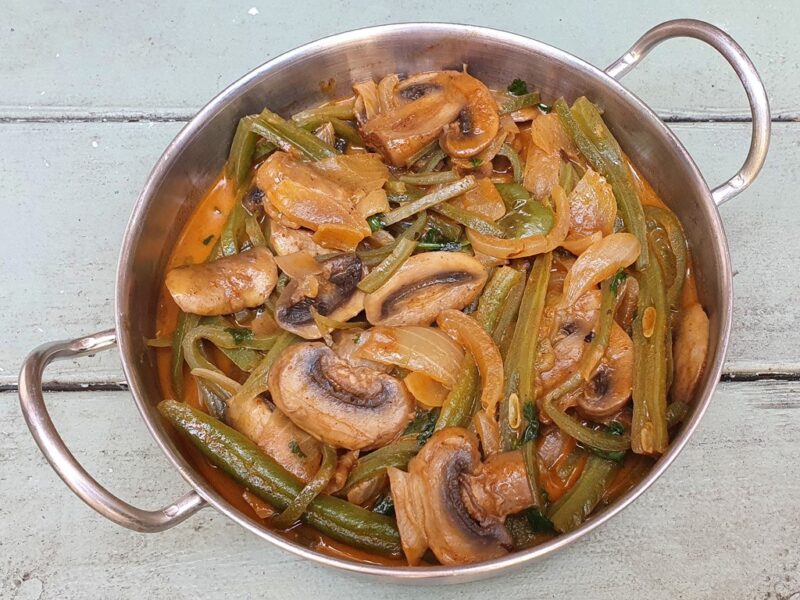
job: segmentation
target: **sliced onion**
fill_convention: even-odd
[[[322,266],[309,251],[302,250],[287,255],[275,257],[275,261],[280,270],[292,279],[299,279],[311,275],[316,275],[322,272]]]
[[[600,231],[604,235],[612,234],[617,213],[617,205],[611,185],[600,175],[589,167],[569,196],[571,217],[570,236],[578,238],[592,235]]]
[[[383,112],[387,112],[396,107],[395,94],[395,88],[401,80],[397,74],[390,74],[381,79],[377,86],[380,111]]]
[[[572,239],[566,239],[561,244],[562,247],[574,255],[579,256],[591,246],[603,237],[602,233],[600,231],[596,231],[589,236]]]
[[[453,200],[450,203],[465,210],[473,212],[493,221],[495,221],[500,218],[505,214],[506,210],[502,197],[490,179],[482,178],[476,180],[476,186]]]
[[[374,117],[380,112],[380,106],[378,88],[374,81],[370,80],[353,85],[353,89],[356,95],[356,101],[354,107],[354,111],[359,124],[361,124]]]
[[[335,330],[352,329],[361,329],[369,325],[362,321],[353,321],[343,322],[320,314],[312,305],[309,310],[316,325],[326,342],[330,346],[334,343],[330,334]]]
[[[500,432],[498,422],[482,410],[478,410],[473,417],[472,422],[479,437],[484,458],[500,452],[501,448]]]
[[[377,189],[366,194],[356,205],[356,211],[361,217],[366,218],[375,214],[387,212],[389,209],[388,197],[384,189]]]
[[[460,346],[441,330],[435,328],[418,326],[393,327],[377,326],[367,331],[364,335],[366,339],[353,354],[357,357],[387,364],[396,365],[412,371],[421,372],[450,389],[456,384],[461,373],[461,363],[464,357],[464,353]]]
[[[220,372],[208,369],[198,367],[193,369],[190,371],[191,375],[209,382],[216,384],[231,395],[236,394],[241,388],[241,384]]]
[[[418,402],[428,408],[441,407],[450,391],[442,384],[434,380],[424,373],[411,371],[403,380],[407,388]]]
[[[313,168],[321,172],[328,179],[338,184],[352,193],[359,191],[366,193],[374,190],[381,189],[389,177],[389,171],[377,153],[362,153],[354,154],[337,155],[314,163]]]
[[[358,244],[366,235],[362,227],[354,227],[348,224],[331,223],[319,225],[312,237],[313,241],[323,247],[336,250],[351,251],[355,249]]]
[[[571,306],[578,298],[595,285],[610,277],[620,270],[632,264],[639,257],[640,247],[638,239],[632,233],[620,232],[608,236],[591,245],[586,251],[581,254],[565,277],[562,306]]]
[[[552,196],[555,206],[556,218],[551,230],[547,234],[515,239],[506,239],[485,235],[472,230],[466,232],[474,250],[498,258],[506,259],[526,257],[550,251],[560,245],[566,237],[570,223],[569,203],[563,190],[559,185],[553,189]]]
[[[503,362],[499,350],[491,337],[476,320],[460,311],[452,309],[448,309],[441,312],[437,318],[437,323],[444,332],[453,337],[472,354],[480,373],[482,382],[481,405],[488,415],[493,416],[497,406],[503,395],[504,387]]]

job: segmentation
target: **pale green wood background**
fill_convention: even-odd
[[[0,260],[0,577],[1,598],[563,598],[800,598],[800,357],[797,350],[800,212],[797,208],[800,156],[800,6],[795,2],[596,2],[327,2],[58,2],[5,0],[0,9],[0,167],[3,251]],[[128,213],[154,160],[187,118],[226,84],[278,53],[321,36],[365,25],[417,20],[451,21],[485,25],[528,35],[571,52],[601,67],[610,63],[650,26],[674,17],[697,17],[721,25],[747,49],[767,83],[775,120],[771,155],[758,182],[722,209],[735,269],[734,330],[723,382],[698,432],[667,474],[628,510],[586,539],[555,556],[509,576],[480,583],[429,589],[378,584],[318,568],[273,548],[208,510],[166,534],[146,536],[119,529],[91,512],[65,488],[38,453],[18,414],[15,379],[23,354],[40,342],[104,329],[112,324],[114,265]],[[105,391],[123,380],[117,358],[110,354],[49,370],[48,386],[69,391],[51,394],[56,423],[86,466],[119,495],[147,508],[162,505],[187,489],[147,435],[126,392]],[[743,92],[722,59],[696,42],[682,40],[661,47],[624,83],[670,121],[712,185],[736,170],[748,146],[749,124]]]

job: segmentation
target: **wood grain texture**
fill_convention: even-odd
[[[13,394],[0,394],[0,589],[2,598],[278,598],[285,600],[316,598],[424,599],[537,598],[647,599],[704,598],[787,598],[800,591],[800,463],[796,459],[800,434],[800,403],[797,382],[722,383],[694,438],[667,473],[642,498],[598,531],[559,554],[502,578],[452,587],[414,588],[378,583],[316,567],[272,547],[209,509],[176,528],[158,535],[133,534],[101,519],[71,494],[38,453],[24,425]],[[137,505],[152,508],[171,501],[187,489],[149,437],[126,393],[61,393],[47,397],[57,425],[83,464],[115,493]]]
[[[36,345],[49,340],[82,335],[113,326],[113,282],[118,250],[130,210],[152,164],[182,124],[176,123],[0,123],[0,175],[7,191],[0,201],[7,224],[3,236],[6,247],[14,249],[13,260],[2,261],[3,279],[14,284],[0,286],[0,330],[6,334],[0,349],[0,385],[14,384],[22,357]],[[800,246],[792,242],[800,229],[800,216],[793,193],[800,182],[796,161],[800,138],[800,124],[776,124],[771,153],[763,173],[751,188],[722,208],[736,273],[734,327],[726,371],[739,373],[800,371],[796,340],[791,334],[800,318],[800,307],[796,300],[797,265],[800,261]],[[711,184],[719,183],[734,172],[745,154],[749,138],[749,124],[678,124],[675,128]],[[48,381],[75,382],[121,382],[122,374],[114,351],[72,363],[56,364],[47,374]]]
[[[12,0],[4,2],[0,41],[0,81],[9,82],[0,100],[0,117],[19,118],[141,117],[184,118],[195,112],[226,85],[263,62],[287,50],[326,35],[370,25],[414,21],[440,21],[477,24],[512,31],[560,47],[602,68],[614,60],[649,28],[670,18],[689,17],[704,19],[725,28],[748,51],[765,78],[776,117],[793,118],[800,114],[800,66],[796,36],[800,23],[794,0],[779,0],[768,3],[682,0],[654,3],[575,1],[568,4],[515,0],[489,5],[483,0],[463,0],[459,3],[407,1],[294,2],[278,4],[262,1],[170,3],[150,1],[64,4],[57,11],[48,0]],[[740,118],[748,115],[741,87],[723,59],[697,41],[679,40],[657,50],[640,69],[625,80],[627,85],[664,116],[684,118]]]

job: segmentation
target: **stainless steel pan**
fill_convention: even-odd
[[[740,46],[722,30],[701,21],[676,19],[651,29],[616,61],[603,71],[565,52],[525,37],[480,27],[449,24],[403,24],[368,28],[329,37],[300,47],[262,65],[220,93],[184,127],[157,162],[135,206],[122,243],[116,281],[115,328],[77,339],[46,344],[33,351],[24,362],[19,381],[20,402],[25,419],[40,449],[65,483],[92,508],[119,525],[141,532],[157,532],[174,526],[209,505],[269,542],[315,562],[349,571],[397,580],[460,581],[494,575],[557,551],[601,525],[636,499],[665,471],[688,441],[711,400],[721,372],[731,325],[732,286],[729,251],[717,207],[747,188],[765,161],[770,134],[770,116],[766,92],[755,68]],[[587,96],[604,107],[606,119],[621,145],[683,222],[693,250],[700,296],[711,323],[708,364],[691,413],[676,438],[645,479],[626,495],[593,516],[577,530],[536,547],[485,563],[453,567],[407,568],[374,566],[325,555],[295,544],[247,517],[223,499],[181,454],[154,406],[161,398],[153,353],[144,343],[154,330],[156,302],[168,256],[185,222],[222,167],[237,120],[245,114],[257,112],[265,105],[287,114],[323,100],[320,83],[333,84],[337,93],[347,95],[352,82],[389,73],[458,68],[467,63],[472,74],[498,88],[517,76],[534,83],[546,98]],[[118,345],[131,394],[151,434],[192,490],[169,506],[153,511],[137,509],[109,493],[82,468],[62,441],[47,412],[42,393],[42,373],[51,361],[104,351]],[[710,190],[687,151],[657,115],[618,82],[659,43],[680,36],[701,40],[719,51],[731,65],[744,86],[752,113],[752,138],[749,153],[740,170],[722,185]]]

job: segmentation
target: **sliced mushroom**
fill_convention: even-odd
[[[364,301],[364,307],[368,321],[373,324],[388,325],[429,325],[443,309],[462,309],[476,298],[487,279],[487,274],[480,262],[468,254],[456,252],[427,252],[410,257],[388,282],[377,290],[367,295]]]
[[[607,417],[619,411],[627,402],[631,394],[634,370],[634,353],[632,340],[618,324],[613,322],[608,347],[595,374],[589,382],[583,387],[582,394],[578,396],[577,405],[581,412],[588,417],[596,419]]]
[[[302,251],[306,251],[313,255],[326,254],[328,250],[317,244],[313,238],[313,232],[303,229],[296,229],[290,228],[273,219],[270,223],[270,243],[276,255],[283,256]]]
[[[253,308],[264,303],[277,283],[277,268],[272,255],[266,248],[258,247],[247,251],[206,263],[177,267],[168,272],[165,279],[166,286],[175,301],[184,312],[206,316],[231,314],[247,308]]]
[[[361,131],[366,143],[383,154],[395,166],[407,166],[412,157],[440,135],[443,128],[456,119],[467,102],[467,98],[456,86],[451,84],[452,72],[440,72],[419,76],[398,84],[396,97],[401,100],[395,108],[377,115],[363,124]]]
[[[317,339],[322,337],[311,312],[312,307],[321,315],[340,321],[347,321],[361,311],[364,305],[364,293],[357,289],[357,284],[365,274],[365,268],[359,257],[352,253],[337,255],[321,262],[323,272],[316,276],[316,292],[312,298],[302,293],[310,288],[297,280],[292,280],[284,289],[277,302],[275,314],[276,320],[281,327],[306,339]]]
[[[521,451],[517,450],[492,455],[471,474],[463,475],[462,480],[464,501],[471,515],[481,523],[490,522],[494,519],[517,513],[531,506],[533,502],[525,466]]]
[[[354,366],[339,357],[323,343],[311,342],[291,346],[280,357],[270,371],[269,386],[273,401],[296,425],[324,443],[352,450],[369,449],[382,446],[396,439],[414,416],[414,401],[400,381],[386,374],[367,368]]]
[[[678,324],[673,352],[675,369],[675,376],[671,392],[673,400],[680,401],[688,403],[692,401],[694,392],[705,368],[707,359],[709,340],[709,319],[700,303],[695,303],[683,309]]]
[[[398,470],[388,470],[402,544],[410,564],[417,564],[426,546],[430,547],[437,559],[444,565],[475,563],[499,557],[508,553],[512,546],[512,539],[501,518],[487,513],[480,516],[480,520],[470,512],[468,504],[473,497],[465,493],[465,479],[480,469],[480,457],[477,438],[470,432],[461,428],[446,428],[434,434],[416,457],[409,462],[407,475]]]
[[[498,132],[500,123],[497,103],[488,88],[481,82],[475,78],[465,73],[454,73],[451,80],[453,86],[457,89],[468,99],[467,103],[460,112],[456,121],[446,126],[443,131],[440,140],[440,145],[445,152],[452,157],[459,158],[469,158],[476,155],[490,144]]]

